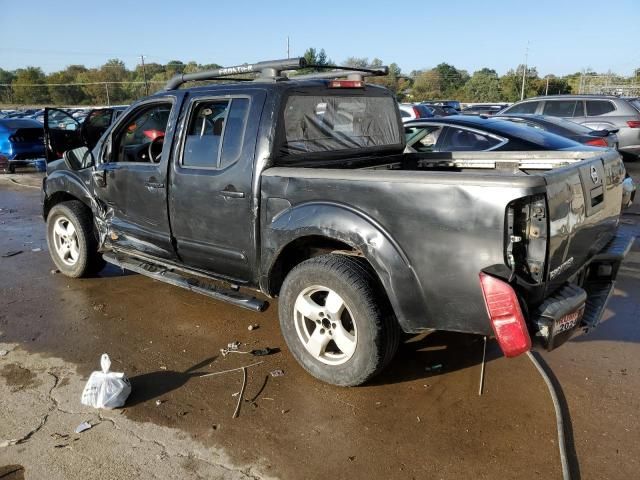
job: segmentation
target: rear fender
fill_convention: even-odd
[[[266,228],[263,237],[263,253],[261,263],[262,276],[260,282],[263,291],[268,291],[269,278],[277,259],[285,247],[298,238],[310,236],[318,236],[348,244],[368,261],[375,271],[387,294],[401,327],[407,332],[416,331],[415,321],[421,319],[427,314],[420,284],[405,254],[389,232],[372,219],[354,208],[332,202],[312,202],[288,208],[265,222]]]

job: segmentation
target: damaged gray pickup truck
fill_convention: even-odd
[[[283,72],[306,66],[301,59],[257,63],[176,77],[161,91],[130,106],[95,143],[68,150],[62,159],[50,163],[42,188],[50,254],[61,273],[78,278],[100,269],[106,261],[141,274],[260,312],[268,303],[251,295],[251,289],[278,300],[281,329],[290,351],[308,372],[327,383],[358,386],[380,372],[395,354],[401,331],[415,333],[436,329],[495,336],[506,357],[529,351],[533,340],[553,349],[576,332],[596,327],[611,293],[620,263],[634,240],[617,233],[625,171],[618,153],[612,150],[458,153],[405,153],[403,127],[393,93],[362,79],[379,71],[328,72],[286,77]],[[179,85],[192,79],[228,82],[180,90]],[[242,82],[253,72],[258,78]]]

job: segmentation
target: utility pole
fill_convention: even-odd
[[[291,37],[287,36],[287,59],[291,58],[290,57],[290,38]]]
[[[526,81],[526,77],[528,66],[528,58],[529,42],[528,40],[525,55],[525,60],[522,79],[521,100],[520,98],[521,102],[524,98],[525,85]]]
[[[145,92],[145,96],[148,96],[149,94],[148,85],[146,76],[146,72],[144,60],[144,55],[140,55],[141,59],[143,77]]]
[[[549,84],[549,76],[547,76],[546,81],[545,96],[549,95],[548,94]]]

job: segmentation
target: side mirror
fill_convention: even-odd
[[[91,150],[83,146],[64,152],[63,158],[67,166],[72,170],[79,170],[87,168],[93,166],[95,163],[95,159]]]

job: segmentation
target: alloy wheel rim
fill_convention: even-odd
[[[60,216],[54,221],[53,231],[54,247],[59,258],[65,265],[74,266],[77,262],[79,258],[79,248],[77,232],[72,222],[66,216]]]
[[[342,365],[351,359],[355,352],[357,344],[357,328],[355,320],[349,308],[342,297],[330,288],[318,285],[314,285],[303,290],[298,296],[294,305],[294,313],[296,332],[305,349],[317,360],[328,365]]]

